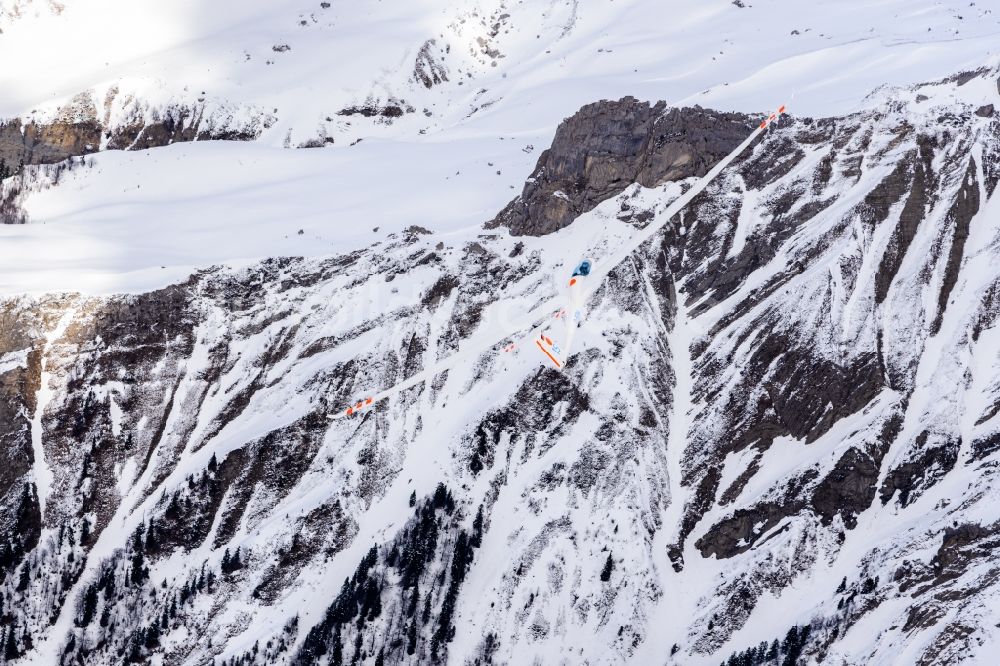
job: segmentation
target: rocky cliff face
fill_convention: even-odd
[[[543,152],[521,195],[515,199],[491,222],[490,226],[507,226],[513,235],[543,235],[565,227],[578,216],[635,183],[648,187],[704,174],[748,136],[757,123],[745,115],[719,112],[700,108],[667,109],[662,101],[653,106],[629,97],[616,102],[603,101],[586,106],[558,127],[551,147]]]
[[[233,140],[253,140],[275,121],[273,117],[259,109],[209,101],[203,97],[189,102],[151,102],[122,89],[116,84],[103,89],[90,90],[77,95],[65,104],[20,118],[0,120],[0,174],[3,178],[19,173],[25,165],[59,163],[70,157],[84,155],[103,150],[140,150],[168,145],[177,142],[218,139]]]
[[[604,257],[635,227],[656,218],[684,186],[676,180],[700,173],[750,130],[748,117],[623,102],[593,104],[565,123],[524,192],[496,219],[521,237],[498,231],[456,241],[414,229],[368,250],[321,261],[273,260],[243,270],[213,269],[162,291],[128,297],[7,297],[0,310],[0,440],[3,444],[0,656],[7,661],[112,664],[162,659],[163,663],[717,663],[737,653],[743,663],[976,663],[996,649],[996,575],[991,556],[1000,532],[993,477],[1000,445],[1000,242],[995,193],[1000,167],[1000,120],[959,99],[975,76],[896,92],[881,111],[828,119],[788,119],[775,128],[642,250],[614,270],[592,299],[579,350],[561,374],[540,366],[532,350],[491,351],[356,418],[330,420],[349,401],[407,377],[513,310],[524,310],[553,292],[578,251]]]

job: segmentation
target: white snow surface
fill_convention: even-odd
[[[39,185],[24,198],[29,225],[0,229],[0,293],[76,290],[97,293],[145,290],[182,279],[196,268],[278,255],[321,256],[360,248],[414,223],[441,232],[474,227],[493,216],[517,191],[560,120],[590,101],[625,96],[756,112],[787,102],[795,115],[830,116],[885,103],[875,88],[934,79],[995,60],[1000,14],[990,3],[954,4],[923,0],[793,2],[788,0],[681,2],[677,0],[570,0],[550,3],[473,0],[390,2],[284,2],[96,0],[92,2],[16,0],[0,7],[0,61],[19,64],[0,71],[0,117],[51,120],[80,93],[99,107],[112,89],[118,96],[107,122],[126,123],[132,111],[145,118],[171,104],[201,104],[229,119],[265,112],[275,120],[254,145],[194,144],[147,152],[103,154],[53,187]],[[337,115],[345,107],[394,101],[414,111],[394,120]],[[428,90],[414,77],[414,64],[424,45],[448,78]],[[314,150],[284,150],[311,141],[334,143]]]
[[[755,522],[753,548],[724,558],[699,553],[699,541],[738,511],[780,499],[795,479],[823,480],[846,452],[872,444],[886,420],[905,411],[902,427],[876,481],[915,455],[913,441],[924,427],[947,434],[958,427],[966,440],[995,431],[996,421],[978,418],[997,400],[997,328],[981,308],[997,275],[996,196],[972,220],[961,272],[938,335],[927,334],[945,254],[931,250],[950,229],[944,213],[962,185],[970,154],[997,153],[991,123],[965,113],[970,129],[962,141],[939,146],[959,156],[943,167],[939,202],[925,218],[880,310],[872,306],[870,265],[882,257],[887,232],[899,222],[898,206],[872,229],[860,221],[859,206],[890,173],[900,155],[916,149],[914,136],[893,147],[903,119],[938,132],[936,106],[920,114],[914,91],[898,91],[911,101],[891,117],[843,120],[853,142],[872,128],[863,176],[842,175],[853,154],[845,149],[816,199],[837,195],[835,203],[802,223],[729,297],[681,304],[670,328],[656,263],[665,246],[662,235],[640,247],[594,294],[567,383],[587,389],[588,408],[576,419],[561,419],[569,401],[555,402],[549,423],[509,428],[496,443],[496,460],[478,476],[468,472],[471,430],[497,409],[535,414],[515,393],[538,375],[539,358],[532,348],[506,355],[494,349],[381,404],[362,420],[322,420],[321,442],[306,471],[280,494],[256,483],[234,534],[220,545],[207,538],[192,549],[153,562],[151,578],[176,588],[202,560],[217,567],[223,548],[242,547],[249,563],[239,586],[227,587],[186,658],[238,656],[264,637],[276,637],[289,617],[299,616],[298,648],[369,547],[392,538],[409,518],[408,495],[426,496],[445,478],[469,514],[488,497],[491,522],[455,610],[460,631],[449,648],[450,664],[475,658],[486,631],[502,636],[499,660],[509,663],[711,663],[784,632],[791,623],[840,617],[836,587],[844,577],[855,591],[868,571],[881,576],[877,608],[855,619],[829,655],[849,664],[893,664],[901,650],[917,659],[952,619],[969,624],[983,618],[983,651],[996,645],[990,587],[929,628],[901,629],[915,604],[889,580],[899,567],[930,567],[946,531],[958,520],[991,525],[998,517],[992,468],[1000,451],[976,458],[965,444],[957,468],[910,503],[875,498],[848,530],[839,515],[827,526],[809,511],[793,512],[772,525]],[[205,469],[212,455],[220,460],[321,410],[322,401],[393,385],[412,339],[423,340],[417,367],[424,367],[558,293],[556,285],[580,256],[592,256],[600,267],[642,233],[618,217],[622,203],[654,213],[652,225],[671,218],[682,184],[670,183],[654,188],[631,187],[553,235],[519,239],[469,228],[441,234],[399,234],[324,271],[320,259],[277,265],[266,279],[239,281],[263,269],[213,271],[197,294],[199,315],[192,351],[150,368],[152,380],[175,388],[147,468],[124,464],[117,486],[122,499],[88,555],[82,575],[31,657],[51,664],[69,634],[82,592],[141,522],[163,510],[163,500]],[[837,421],[815,441],[782,435],[758,456],[752,444],[735,456],[715,456],[767,382],[739,388],[757,345],[777,332],[808,345],[811,361],[834,359],[843,368],[873,352],[876,324],[893,343],[886,364],[913,371],[907,408],[897,390],[881,387],[867,403]],[[357,522],[332,555],[311,557],[266,604],[250,594],[305,518],[335,498]],[[696,490],[681,479],[715,463],[723,467],[718,494],[683,545],[684,570],[676,572],[668,556]],[[778,289],[755,301],[760,285],[812,250],[807,266]],[[818,161],[809,153],[774,189],[813,183]],[[435,306],[419,305],[440,278],[459,274],[459,286]],[[719,216],[700,208],[686,237],[724,241],[699,225],[716,225]],[[64,352],[51,360],[65,382],[85,367]],[[80,327],[102,314],[106,300],[80,298]],[[118,427],[148,441],[152,429],[125,412]],[[106,378],[92,390],[114,400],[134,390]],[[987,568],[977,561],[957,584],[990,584]],[[753,613],[731,622],[741,589],[753,594]],[[716,201],[740,176],[726,170],[708,191]],[[481,304],[480,325],[455,335],[458,319]],[[262,386],[233,419],[226,416],[237,396],[252,386]],[[757,468],[728,501],[719,499],[756,460]],[[616,565],[610,582],[599,582],[596,574],[610,553]],[[384,485],[367,489],[372,450]],[[773,221],[762,215],[741,221],[774,235]],[[796,128],[778,128],[778,135],[752,149],[756,156]],[[187,629],[177,629],[164,643],[183,646]],[[290,437],[264,453],[276,456],[295,443]],[[217,375],[210,371],[220,348],[229,349]],[[984,328],[974,342],[967,333],[981,317]],[[691,349],[708,338],[711,344],[695,359]],[[494,288],[493,270],[504,276],[505,288]],[[955,91],[943,84],[939,105]],[[711,629],[716,615],[729,630]],[[248,282],[260,292],[239,295]],[[956,412],[955,386],[964,394]]]
[[[480,238],[481,225],[514,196],[560,119],[591,100],[624,96],[759,112],[787,100],[793,113],[823,116],[905,103],[905,111],[1000,101],[990,81],[899,90],[891,87],[994,64],[998,17],[988,3],[786,1],[681,3],[650,0],[552,3],[427,2],[237,3],[140,3],[117,0],[60,4],[23,0],[0,11],[0,55],[28,65],[3,69],[3,115],[52,119],[73,95],[117,85],[155,105],[195,101],[271,113],[278,120],[253,143],[197,142],[144,151],[101,153],[52,182],[44,166],[26,174],[28,225],[0,227],[0,289],[6,294],[70,289],[97,294],[150,290],[217,263],[246,267],[263,257],[340,255],[381,242],[349,271],[333,271],[313,286],[262,286],[251,307],[235,314],[204,297],[192,352],[150,372],[175,390],[148,467],[129,459],[118,472],[119,504],[88,555],[83,574],[31,659],[52,664],[74,619],[82,589],[164,497],[209,463],[302,418],[330,394],[330,368],[361,358],[350,387],[380,389],[412,336],[426,333],[425,368],[450,351],[449,315],[470,309],[453,294],[438,308],[409,311],[439,278],[467,262],[459,249],[476,240],[525,271],[500,294],[482,294],[484,325],[512,318],[556,294],[555,281],[581,256],[616,257],[634,229],[614,217],[625,199],[665,214],[681,187],[632,188],[549,237],[527,239],[520,259],[503,231]],[[442,477],[454,481],[470,505],[495,490],[491,527],[465,584],[457,619],[472,630],[455,637],[451,660],[473,659],[486,629],[503,634],[503,657],[513,663],[663,663],[674,643],[685,645],[676,663],[711,664],[797,621],[836,614],[833,587],[875,561],[884,576],[905,561],[928,564],[953,520],[997,521],[993,474],[964,447],[955,472],[907,506],[876,499],[841,543],[812,516],[794,514],[767,528],[767,545],[724,560],[697,553],[697,540],[737,510],[780,497],[788,481],[815,469],[822,479],[849,448],[869,443],[890,415],[905,410],[903,428],[877,479],[913,454],[912,442],[925,427],[957,431],[964,443],[996,429],[996,418],[978,420],[996,399],[1000,334],[994,323],[973,342],[967,334],[996,275],[998,198],[986,201],[973,222],[961,273],[939,334],[927,337],[924,322],[943,280],[939,266],[921,264],[942,241],[943,208],[928,217],[877,316],[867,288],[900,207],[871,232],[855,219],[855,209],[892,168],[892,118],[877,131],[862,178],[830,181],[838,201],[783,242],[779,252],[726,298],[681,305],[669,332],[649,278],[658,251],[651,242],[621,272],[634,268],[643,306],[627,310],[602,288],[580,344],[572,381],[587,388],[592,407],[565,432],[542,432],[539,443],[507,432],[489,474],[467,473],[467,430],[538,371],[533,353],[493,354],[453,368],[446,378],[381,406],[378,436],[331,423],[307,472],[274,504],[261,489],[229,542],[258,558],[247,569],[254,578],[301,518],[336,496],[360,520],[343,551],[308,563],[270,606],[250,597],[250,584],[239,587],[196,639],[179,630],[163,642],[175,646],[224,634],[217,657],[240,655],[298,613],[303,632],[315,625],[369,546],[392,537],[409,515],[408,494],[428,495]],[[847,362],[874,347],[874,326],[884,324],[889,366],[911,369],[908,407],[887,387],[812,443],[782,435],[763,454],[750,447],[722,459],[721,496],[749,465],[760,468],[726,503],[714,503],[686,540],[682,573],[666,557],[695,489],[680,484],[684,472],[710,461],[727,398],[742,402],[737,363],[709,376],[704,358],[746,360],[759,340],[755,318],[777,310],[789,334],[802,330],[817,358]],[[853,664],[911,662],[927,647],[919,631],[905,633],[906,599],[886,593],[883,604],[851,626],[829,657]],[[32,424],[35,477],[42,505],[54,488],[42,445],[43,417],[75,364],[56,350],[72,309],[44,339],[42,384]],[[720,638],[705,627],[741,579],[765,580],[750,619]],[[761,299],[738,318],[726,319],[824,233],[831,242],[780,294]],[[195,563],[222,558],[210,535],[197,549],[156,562],[153,577],[177,584]],[[411,78],[417,51],[432,38],[450,79],[427,89]],[[379,494],[363,496],[359,452],[374,441],[391,472]],[[368,101],[402,100],[415,110],[392,122],[337,115],[338,110]],[[290,351],[264,373],[245,410],[219,430],[212,429],[238,393],[256,382],[267,355],[282,340]],[[117,408],[122,387],[109,381],[93,390],[111,399],[114,434],[127,429],[147,438],[152,427]],[[979,663],[996,643],[997,610],[978,596],[961,617],[987,628]],[[754,207],[737,218],[730,255],[739,254],[768,221]],[[599,466],[593,486],[547,485],[546,477]],[[405,280],[385,281],[394,265],[435,250],[441,265],[410,266]],[[614,442],[643,441],[634,451],[609,449],[596,432],[601,424],[627,431]],[[213,353],[233,341],[235,353],[218,378],[207,381]],[[617,559],[611,585],[595,581],[607,547]],[[436,231],[408,246],[397,233],[412,224]],[[697,366],[689,352],[712,331],[712,345]],[[821,155],[809,153],[787,182],[815,168]],[[25,365],[21,351],[0,357],[3,372]],[[709,399],[695,381],[708,375],[717,391]],[[317,138],[334,140],[320,149],[294,147]],[[934,113],[913,111],[913,123],[932,123]],[[789,585],[765,586],[780,573]],[[527,563],[522,577],[511,555]],[[353,332],[372,321],[370,335]]]

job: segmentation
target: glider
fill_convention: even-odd
[[[669,206],[666,210],[633,236],[618,250],[597,263],[590,259],[584,259],[578,264],[570,277],[566,295],[548,300],[506,325],[501,331],[492,330],[470,337],[458,351],[399,383],[380,392],[357,401],[342,411],[329,416],[333,419],[345,418],[363,411],[382,400],[396,395],[465,361],[472,361],[486,350],[498,344],[516,332],[531,329],[541,322],[554,317],[563,323],[562,330],[551,324],[541,327],[534,336],[535,345],[555,368],[561,369],[568,359],[575,330],[582,321],[584,305],[587,299],[600,285],[610,272],[656,233],[699,194],[737,157],[752,144],[754,140],[786,111],[783,105],[761,122],[750,135]]]
[[[588,291],[586,288],[594,263],[590,258],[581,261],[574,270],[570,277],[567,288],[567,307],[557,312],[555,318],[564,322],[560,336],[553,329],[558,327],[551,326],[542,329],[534,340],[537,347],[557,369],[561,369],[568,358],[571,345],[577,327],[582,323],[584,305]],[[558,336],[557,340],[561,339],[561,343],[553,340],[553,336]]]

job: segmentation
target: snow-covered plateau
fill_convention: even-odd
[[[1000,3],[929,0],[520,0],[139,1],[7,0],[0,2],[0,572],[0,663],[205,665],[488,664],[866,665],[997,664],[1000,644],[1000,288]],[[553,370],[534,346],[525,316],[557,297],[580,258],[593,257],[599,276],[565,368]],[[784,103],[788,109],[676,216],[670,206]],[[345,418],[345,407],[435,367],[425,379]],[[661,230],[617,264],[643,228]]]

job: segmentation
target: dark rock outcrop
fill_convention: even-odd
[[[0,161],[10,173],[17,173],[25,164],[49,164],[61,161],[68,157],[92,153],[99,149],[101,142],[101,128],[95,119],[76,121],[64,120],[42,125],[30,122],[22,126],[22,119],[16,118],[0,124]]]
[[[880,499],[884,505],[899,491],[899,504],[904,508],[914,500],[920,493],[933,485],[954,468],[958,458],[959,442],[955,440],[945,439],[929,447],[930,432],[924,430],[916,439],[914,446],[916,452],[913,458],[891,470],[887,475],[880,490]]]
[[[753,416],[734,429],[723,443],[725,451],[738,451],[755,444],[767,448],[775,438],[785,435],[811,443],[828,431],[837,421],[860,410],[876,396],[883,386],[880,369],[874,356],[861,356],[849,365],[838,365],[817,357],[801,346],[779,334],[773,333],[766,337],[749,358],[746,371],[750,379],[741,387],[743,396],[735,396],[731,407],[735,410],[737,397],[745,413]]]
[[[856,526],[856,516],[870,506],[876,495],[876,487],[881,459],[873,460],[871,456],[853,447],[844,453],[831,472],[817,487],[812,496],[812,505],[824,524],[830,524],[836,515],[840,515],[846,527],[850,530]]]
[[[893,576],[901,592],[908,592],[916,603],[907,611],[904,630],[909,631],[929,628],[941,621],[949,611],[968,601],[995,582],[997,574],[995,567],[983,565],[994,560],[1000,543],[998,524],[956,523],[944,529],[940,536],[941,542],[934,556],[929,563],[908,561]],[[934,644],[928,647],[921,664],[935,663],[934,656],[940,654],[951,643],[962,643],[961,639],[975,633],[971,628],[957,641],[950,634],[958,623],[952,623],[947,626]]]
[[[998,546],[996,528],[990,529],[977,524],[963,524],[954,527],[945,529],[940,546],[931,562],[932,569],[938,577],[944,577],[957,578],[977,555],[981,557],[987,555]],[[980,552],[978,553],[968,547],[980,543]],[[994,537],[991,543],[981,543],[990,537]]]
[[[451,51],[448,45],[443,51],[437,47],[436,39],[429,39],[422,46],[418,52],[414,63],[413,78],[421,83],[427,89],[448,81],[448,71],[442,61],[443,55]]]
[[[668,110],[663,101],[653,105],[627,97],[617,101],[604,101],[588,105],[559,125],[551,147],[542,153],[520,196],[509,203],[488,226],[507,226],[514,235],[544,235],[565,227],[576,217],[635,183],[650,187],[666,182],[702,175],[750,134],[755,126],[750,117],[742,114],[718,112],[697,107]]]
[[[927,174],[930,170],[930,164],[933,151],[928,139],[918,139],[919,155],[912,156],[913,170],[912,180],[909,184],[909,194],[900,215],[899,223],[893,228],[892,235],[884,253],[875,280],[875,297],[877,303],[883,303],[891,284],[915,235],[920,222],[924,216],[927,203]]]
[[[931,333],[936,334],[940,329],[950,295],[958,279],[959,271],[964,254],[965,244],[969,235],[971,220],[980,209],[980,192],[975,159],[970,159],[962,184],[947,215],[947,226],[954,229],[938,303],[936,316],[931,326]]]
[[[192,105],[177,104],[163,108],[150,108],[143,114],[136,100],[113,89],[104,102],[104,110],[99,109],[92,93],[81,93],[57,110],[52,120],[40,121],[30,118],[15,118],[0,121],[0,174],[6,176],[18,173],[25,165],[54,164],[69,158],[93,153],[103,149],[118,150],[141,150],[197,140],[252,140],[273,123],[273,118],[265,114],[249,114],[248,119],[238,120],[221,109],[215,116],[202,101]],[[113,105],[124,105],[128,110],[121,113],[126,119],[116,124],[109,124],[110,110]]]
[[[731,558],[752,548],[759,542],[772,538],[777,533],[770,533],[783,519],[796,514],[807,507],[801,496],[801,490],[816,478],[816,471],[810,470],[799,477],[790,480],[783,496],[772,501],[764,501],[745,509],[739,509],[730,516],[718,522],[694,544],[705,558],[715,555],[719,559]]]
[[[379,117],[386,119],[392,119],[401,117],[406,113],[412,113],[416,110],[404,101],[393,98],[389,98],[384,104],[379,101],[374,99],[368,99],[364,104],[348,106],[336,113],[341,116],[352,116],[359,115],[366,118]]]
[[[5,543],[0,548],[0,582],[36,544],[38,535],[36,529],[26,529],[27,525],[41,524],[41,517],[30,474],[34,458],[31,435],[31,421],[36,409],[36,399],[41,373],[41,349],[31,334],[32,322],[25,311],[18,309],[0,318],[0,357],[22,354],[23,364],[9,364],[6,369],[0,368],[0,439],[3,445],[0,449],[0,533]],[[12,550],[6,544],[17,544]]]

